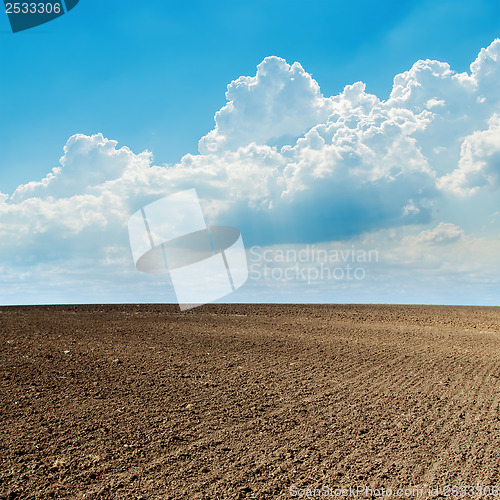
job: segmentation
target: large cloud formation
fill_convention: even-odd
[[[0,247],[5,255],[15,255],[17,260],[58,259],[70,254],[74,257],[109,259],[110,252],[127,246],[126,225],[129,215],[149,201],[194,186],[201,197],[209,222],[240,227],[247,244],[299,243],[346,239],[366,232],[432,222],[434,203],[447,197],[470,196],[482,189],[500,188],[500,94],[497,87],[500,76],[500,40],[496,40],[471,64],[470,73],[456,73],[445,63],[428,60],[416,62],[410,70],[396,76],[390,97],[384,101],[366,92],[363,82],[347,85],[340,95],[324,97],[317,82],[297,63],[290,65],[279,57],[268,57],[258,66],[256,76],[241,77],[227,86],[227,104],[215,115],[215,128],[199,141],[199,155],[187,155],[176,165],[155,166],[149,151],[137,154],[100,135],[75,135],[66,143],[60,164],[43,179],[20,186],[9,196],[0,194]],[[438,235],[452,226],[442,226]]]

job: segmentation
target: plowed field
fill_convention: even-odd
[[[115,306],[0,307],[0,499],[28,498],[123,499],[274,499],[318,497],[376,497],[390,489],[408,498],[449,497],[500,498],[500,440],[500,309],[471,307],[334,305],[207,305],[181,313],[176,306]]]

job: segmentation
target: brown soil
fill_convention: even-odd
[[[422,487],[427,498],[429,485],[439,497],[446,497],[447,487],[475,486],[468,497],[486,497],[477,487],[500,487],[500,310],[496,308],[408,306],[354,306],[208,305],[182,313],[174,306],[129,306],[6,307],[0,309],[0,498],[174,499],[305,498],[308,493],[333,497],[333,487],[399,488]]]

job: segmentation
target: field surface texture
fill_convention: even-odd
[[[394,498],[500,498],[500,308],[466,307],[338,305],[207,305],[181,313],[174,305],[119,306],[3,307],[0,311],[0,498],[149,499],[200,499],[373,498],[392,488]]]

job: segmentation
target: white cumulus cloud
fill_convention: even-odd
[[[324,98],[316,81],[296,62],[290,66],[285,60],[275,56],[267,58],[257,66],[257,74],[253,77],[243,76],[229,84],[226,94],[227,104],[215,114],[216,128],[200,140],[199,149],[202,154],[236,149],[252,142],[260,144],[271,144],[302,135],[314,125],[325,120],[332,111],[332,99]]]
[[[489,120],[487,129],[476,131],[465,138],[462,144],[460,157],[457,168],[440,179],[439,185],[443,188],[461,196],[473,194],[483,187],[500,188],[500,116],[495,113]]]
[[[255,76],[243,76],[228,85],[226,105],[215,115],[215,128],[199,141],[199,155],[185,155],[176,165],[154,166],[151,152],[136,153],[99,134],[89,136],[78,134],[68,139],[59,165],[42,178],[21,186],[10,196],[0,195],[0,249],[5,257],[3,265],[24,265],[28,263],[92,259],[107,266],[124,266],[121,255],[128,255],[127,218],[146,203],[183,189],[196,187],[209,222],[238,226],[248,244],[264,245],[342,240],[387,228],[420,226],[421,231],[411,240],[415,247],[461,242],[465,237],[458,220],[439,224],[437,206],[456,196],[472,195],[485,188],[492,190],[500,188],[500,95],[497,82],[500,75],[500,40],[496,40],[480,52],[469,73],[457,73],[446,63],[428,60],[416,62],[411,69],[395,77],[391,96],[384,101],[369,93],[362,82],[352,83],[336,96],[324,97],[318,84],[298,62],[291,65],[277,57],[269,57],[259,64]],[[408,252],[410,240],[404,240]]]

